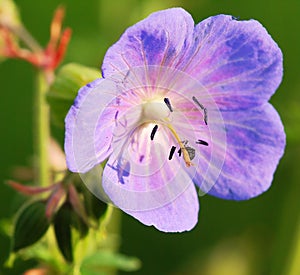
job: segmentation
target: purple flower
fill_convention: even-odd
[[[68,166],[71,171],[81,173],[86,184],[98,197],[111,202],[146,225],[154,225],[157,229],[168,232],[179,232],[192,229],[197,224],[199,205],[196,188],[203,194],[207,193],[224,199],[243,200],[257,196],[270,187],[274,172],[284,151],[285,137],[282,123],[276,111],[268,102],[282,80],[282,52],[261,24],[254,20],[238,21],[231,16],[221,15],[208,18],[195,26],[192,17],[180,7],[152,13],[148,18],[127,29],[118,42],[108,49],[102,65],[103,77],[81,88],[75,101],[66,118],[66,129],[65,148]],[[108,159],[102,174],[100,164]]]

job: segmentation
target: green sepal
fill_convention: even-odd
[[[106,274],[110,274],[109,271],[113,270],[130,271],[134,271],[138,270],[141,266],[140,260],[134,257],[131,257],[120,254],[107,251],[99,251],[94,254],[87,257],[83,260],[80,269],[82,275],[89,275]]]
[[[57,244],[60,250],[66,261],[71,262],[73,262],[73,248],[72,243],[71,222],[72,221],[71,212],[72,210],[70,205],[66,202],[59,210],[56,214],[54,218],[54,227]]]
[[[51,117],[52,121],[56,126],[60,127],[64,127],[64,121],[65,117],[73,102],[77,94],[79,89],[83,86],[96,79],[101,77],[100,70],[95,68],[88,67],[78,64],[74,63],[70,63],[63,66],[59,71],[56,77],[47,94],[47,100],[50,106],[51,112]]]
[[[84,184],[81,184],[80,186],[80,190],[82,193],[84,198],[84,202],[85,208],[90,218],[92,218],[95,222],[99,222],[100,217],[101,217],[106,213],[107,205],[107,204],[99,199],[92,193],[87,188]]]
[[[38,241],[46,232],[50,224],[45,214],[46,206],[43,201],[35,201],[23,207],[19,213],[16,220],[14,229],[13,240],[13,251],[17,251],[23,248],[31,245]]]
[[[80,238],[84,238],[88,233],[89,229],[88,225],[86,224],[80,216],[78,216],[76,212],[72,211],[71,214],[71,223],[72,227],[78,231],[79,232],[79,236]]]

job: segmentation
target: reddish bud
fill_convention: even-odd
[[[34,195],[39,194],[53,190],[55,187],[55,185],[51,185],[47,187],[30,186],[19,183],[10,180],[6,182],[6,183],[15,190],[24,195]]]

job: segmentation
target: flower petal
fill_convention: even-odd
[[[121,141],[115,142],[112,145],[113,151],[105,167],[103,174],[103,188],[114,203],[120,208],[134,211],[147,210],[157,208],[170,202],[187,188],[190,181],[186,181],[186,173],[181,167],[184,163],[182,159],[176,158],[169,160],[170,148],[177,143],[169,133],[168,130],[160,126],[154,135],[151,137],[154,126],[151,122],[148,126],[141,126]],[[177,178],[184,178],[181,183]]]
[[[219,178],[215,184],[208,193],[215,196],[226,199],[243,200],[254,197],[264,192],[270,187],[274,173],[279,161],[283,154],[285,145],[285,135],[282,123],[278,114],[271,104],[267,103],[257,108],[245,111],[235,112],[223,112],[223,116],[227,134],[227,152],[224,164]],[[201,184],[203,179],[199,172],[195,180],[195,184]]]
[[[198,220],[199,204],[196,190],[194,185],[191,183],[185,191],[181,194],[175,200],[164,206],[159,208],[147,211],[129,211],[125,210],[125,212],[131,215],[137,219],[141,222],[149,226],[153,225],[155,227],[159,230],[166,232],[179,232],[188,231],[192,229],[196,224]]]
[[[173,137],[165,127],[160,127],[151,138],[151,134],[154,124],[151,123],[146,126],[142,126],[135,130],[133,134],[128,136],[125,143],[119,142],[113,145],[113,152],[108,161],[104,169],[102,181],[104,191],[114,205],[136,217],[146,224],[154,224],[158,229],[166,231],[179,231],[188,230],[195,225],[197,220],[198,204],[196,192],[191,178],[182,167],[184,164],[182,158],[176,157],[169,159],[171,144],[176,144]],[[174,219],[173,224],[169,224],[171,215]],[[158,211],[160,215],[155,215],[157,219],[151,220]],[[188,220],[184,220],[184,211],[187,216]],[[188,202],[188,206],[182,206]],[[145,217],[143,219],[143,213],[145,213]]]
[[[105,77],[118,71],[125,71],[133,67],[140,66],[154,65],[169,66],[178,62],[182,57],[188,48],[188,46],[191,42],[193,32],[194,24],[192,17],[184,10],[180,8],[173,8],[153,13],[147,18],[127,29],[118,42],[108,49],[103,62],[102,71]]]
[[[282,52],[263,26],[258,22],[254,20],[244,21],[237,21],[232,16],[218,15],[207,19],[201,22],[195,27],[194,38],[194,44],[190,49],[189,54],[185,56],[186,64],[179,68],[197,79],[205,86],[214,98],[221,110],[242,109],[260,105],[268,101],[271,96],[279,85],[282,78]]]
[[[118,90],[114,82],[110,80],[98,79],[80,89],[74,103],[67,115],[65,121],[66,132],[65,137],[65,149],[68,168],[73,172],[77,172],[84,173],[107,158],[111,152],[111,148],[110,147],[114,122],[113,118],[116,112],[114,108],[109,108],[107,107],[115,98],[118,93]]]

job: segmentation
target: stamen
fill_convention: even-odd
[[[205,107],[204,112],[204,121],[206,125],[208,124],[207,121],[207,110]]]
[[[199,102],[195,96],[192,97],[192,98],[195,103],[203,110],[204,114],[204,121],[206,125],[208,124],[207,121],[207,109]]]
[[[164,98],[164,101],[168,108],[169,108],[170,112],[173,112],[173,110],[170,102],[168,98]]]
[[[182,153],[181,149],[182,148],[180,148],[177,153],[178,153],[179,157],[181,156],[181,151]]]
[[[115,114],[115,118],[114,116],[115,121],[115,125],[118,126],[118,124],[117,120],[119,111],[117,110]]]
[[[118,110],[115,114],[115,121],[117,119],[119,111]]]
[[[175,145],[174,147],[173,145],[170,151],[169,158],[169,160],[171,160],[173,156],[176,149]]]
[[[185,162],[187,167],[191,167],[189,166],[193,165],[190,158],[189,154],[184,144],[183,144],[175,130],[171,124],[167,124],[167,126],[170,130],[174,136],[178,143],[180,147],[181,151],[183,155],[183,158]]]
[[[208,143],[206,141],[198,139],[198,141],[196,141],[196,145],[197,144],[208,146]]]
[[[158,125],[155,125],[152,131],[150,136],[151,140],[153,140],[156,132],[158,128]]]

